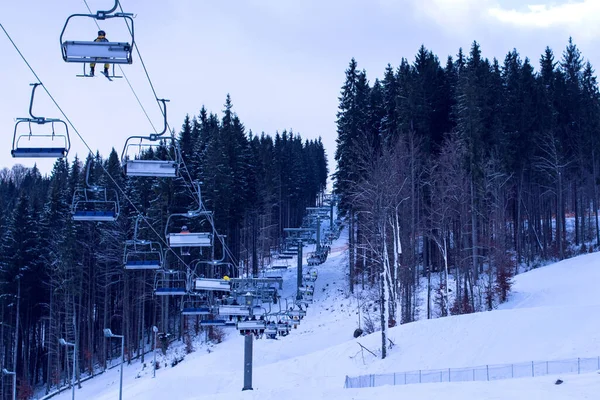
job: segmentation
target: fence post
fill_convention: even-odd
[[[472,369],[473,375],[473,381],[475,381],[475,368]]]
[[[535,377],[534,366],[534,361],[532,361],[532,377]]]
[[[370,387],[374,387],[374,376],[372,373],[370,376]]]
[[[344,387],[347,388],[348,388],[348,380],[349,378],[347,374],[345,378],[345,383]]]
[[[514,378],[514,364],[511,364],[511,378]]]
[[[486,369],[487,381],[489,381],[489,365],[486,365]]]
[[[404,374],[404,383],[406,386],[407,381],[406,376],[406,371]]]
[[[396,384],[396,374],[394,371],[393,382],[394,387]]]
[[[443,382],[443,372],[444,371],[440,370],[440,383]]]
[[[448,372],[449,376],[448,378],[448,382],[451,382],[451,368],[448,368]]]
[[[580,374],[580,358],[578,358],[577,361],[578,374]]]
[[[546,361],[546,375],[550,374],[549,373],[549,363],[550,362]]]
[[[419,383],[421,383],[421,370],[419,370]]]

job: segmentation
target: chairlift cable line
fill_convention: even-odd
[[[196,197],[193,189],[194,183],[184,159],[181,156],[181,162],[190,183],[189,184],[185,182],[185,177],[181,176],[184,180],[184,185],[198,205],[206,210],[200,199]],[[157,95],[155,88],[145,64],[137,43],[133,43],[149,83],[155,98],[163,115],[167,111],[160,108],[160,100]],[[229,256],[235,267],[237,267],[237,262],[224,240],[220,239],[217,229],[212,218],[209,219],[214,235],[216,235],[223,247],[223,251]],[[121,66],[119,66],[120,69],[127,81],[139,104],[155,132],[157,131],[130,82],[129,81]],[[91,9],[88,4],[87,0],[83,0],[86,7],[91,15],[92,13]],[[126,25],[130,34],[132,34],[132,30],[127,20],[125,20]],[[120,1],[116,1],[119,7],[121,12],[124,13],[124,11]],[[167,121],[166,124],[167,128],[173,137],[174,135]],[[99,23],[95,20],[94,21],[99,30],[100,28]],[[188,265],[180,259],[187,268]],[[177,147],[174,151],[178,151]]]
[[[145,64],[137,43],[137,41],[134,45],[139,59],[156,100],[163,115],[165,111],[160,107],[160,103],[155,88]],[[194,192],[192,189],[194,183],[184,159],[181,156],[181,162],[185,171],[190,183],[184,185],[188,191],[196,201],[198,205],[206,210],[204,205],[198,197],[197,199]],[[227,254],[237,268],[237,260],[234,259],[233,255],[224,240],[219,239],[223,246],[223,249]],[[210,222],[214,233],[218,238],[219,236],[213,221],[211,217]],[[118,7],[123,14],[124,12],[121,1],[118,1]],[[130,34],[132,33],[128,21],[124,20]],[[167,121],[167,128],[173,136],[173,133]],[[185,178],[183,177],[185,183]],[[85,1],[87,6],[86,0]]]
[[[138,57],[139,58],[150,86],[160,110],[163,115],[165,111],[160,107],[160,102],[158,97],[153,83],[151,79],[140,51],[138,46],[136,42],[134,44]],[[182,157],[181,161],[192,186],[193,188],[193,180],[189,173],[189,170]],[[193,198],[195,198],[195,194],[192,188],[186,185],[187,188]],[[124,20],[130,34],[132,33],[131,29],[127,20]],[[172,129],[167,121],[167,130],[173,135]],[[118,1],[118,5],[122,14],[124,11],[120,1]],[[196,199],[199,206],[200,206],[200,199]],[[86,4],[87,7],[87,0],[83,0]],[[88,8],[89,11],[89,5]]]
[[[151,79],[140,52],[137,42],[135,42],[134,46],[149,83],[158,105],[161,110],[161,114],[165,112],[160,107],[160,102]],[[197,199],[191,187],[186,184],[185,186],[192,195],[192,196],[197,202],[199,206],[204,207],[201,203],[199,198]],[[185,163],[185,161],[182,156],[181,161],[191,183],[193,187],[193,180]],[[235,261],[229,249],[223,241],[224,248],[232,261]],[[118,1],[118,5],[122,14],[124,11],[120,1]],[[125,24],[126,24],[129,31],[131,34],[131,29],[127,20],[125,20]],[[215,233],[218,235],[216,229],[211,220],[211,224]],[[167,128],[171,133],[172,131],[167,121]],[[87,5],[86,0],[83,1],[86,2],[86,7]]]
[[[146,76],[148,80],[156,101],[163,116],[166,111],[160,107],[160,100],[159,100],[153,84],[138,47],[134,41],[134,46],[144,70]],[[153,129],[156,134],[159,131],[157,130],[140,100],[137,94],[126,75],[121,66],[119,64],[119,69],[125,78],[137,101]],[[195,193],[187,183],[184,185],[200,207],[200,199],[196,199]],[[182,157],[181,161],[188,176],[190,182],[193,187],[193,180]],[[89,13],[93,15],[93,13],[86,0],[83,1]],[[130,34],[132,34],[132,31],[127,20],[125,20],[126,25]],[[120,1],[118,1],[118,5],[122,14],[124,11]],[[96,19],[93,19],[98,29],[101,29]],[[173,134],[169,125],[167,120],[167,128],[171,134]],[[213,229],[217,235],[216,227],[214,227],[213,225]],[[184,182],[185,184],[185,177]]]
[[[60,106],[56,100],[51,94],[20,50],[4,27],[0,22],[0,27],[22,59],[48,95],[57,108],[88,150],[90,155],[95,158],[93,150],[91,148]],[[130,204],[137,213],[142,214],[120,185],[116,181],[103,164],[99,163],[103,170],[113,183],[119,190],[123,196]],[[187,266],[184,260],[182,260],[176,252],[168,246],[168,244],[161,234],[160,235],[144,215],[142,219],[147,223],[150,228],[159,238],[182,263]]]
[[[118,65],[119,69],[129,86],[137,101],[153,129],[156,134],[158,131],[152,121],[144,107],[141,101],[129,80],[123,69],[121,65]],[[93,13],[87,2],[87,0],[83,0],[90,14],[94,14]],[[99,30],[101,29],[96,19],[93,20]]]

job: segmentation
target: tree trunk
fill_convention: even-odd
[[[474,278],[477,281],[479,277],[478,247],[477,222],[476,198],[475,191],[475,185],[473,181],[471,181],[471,232],[472,254],[472,262]]]
[[[354,244],[354,214],[352,209],[350,209],[349,220],[349,285],[350,293],[353,294],[354,292],[354,251],[355,253]]]

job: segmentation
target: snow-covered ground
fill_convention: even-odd
[[[313,304],[299,327],[288,336],[277,340],[254,340],[253,391],[243,391],[243,338],[232,331],[223,343],[209,347],[200,345],[178,365],[159,369],[153,379],[149,362],[144,370],[138,362],[124,369],[123,399],[254,399],[258,400],[333,399],[502,399],[596,399],[600,390],[600,375],[596,373],[560,376],[566,382],[561,385],[553,384],[559,376],[481,382],[420,384],[359,389],[343,389],[345,376],[443,368],[452,368],[531,361],[600,356],[600,302],[596,290],[600,276],[600,254],[588,254],[519,275],[515,280],[514,291],[510,301],[495,311],[415,322],[390,329],[389,337],[395,344],[384,361],[360,350],[358,342],[376,353],[381,345],[380,332],[354,340],[353,331],[358,325],[357,303],[355,298],[345,296],[346,236],[342,236],[332,247],[332,251],[326,263],[320,266]],[[119,372],[117,368],[82,384],[83,388],[76,391],[76,398],[103,400],[118,398]],[[285,274],[284,294],[292,295],[296,269],[289,269]],[[61,400],[70,399],[70,391],[54,398]]]

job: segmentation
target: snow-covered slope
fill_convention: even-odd
[[[354,340],[352,334],[357,325],[356,300],[343,294],[346,283],[345,274],[346,255],[343,236],[332,248],[332,253],[325,264],[319,266],[319,278],[316,283],[315,300],[302,324],[288,336],[279,340],[255,340],[254,345],[254,362],[253,391],[240,392],[243,385],[243,338],[232,332],[224,342],[209,349],[200,347],[177,366],[159,369],[154,380],[149,367],[142,371],[139,363],[125,368],[124,398],[157,399],[297,399],[359,399],[390,398],[449,399],[574,399],[595,398],[600,391],[600,375],[568,376],[566,384],[554,386],[555,377],[488,382],[413,385],[367,389],[343,389],[344,376],[436,368],[465,367],[492,364],[600,355],[600,305],[595,288],[600,276],[600,254],[585,255],[520,275],[515,280],[514,293],[509,302],[496,311],[416,322],[390,329],[389,336],[396,345],[383,361],[365,352],[363,357],[357,342],[376,352],[381,344],[381,335],[377,333]],[[84,384],[76,397],[88,399],[115,399],[118,395],[118,370],[112,370]],[[287,271],[285,290],[292,294],[296,274],[294,269]],[[69,399],[71,393],[65,393],[56,399]]]

